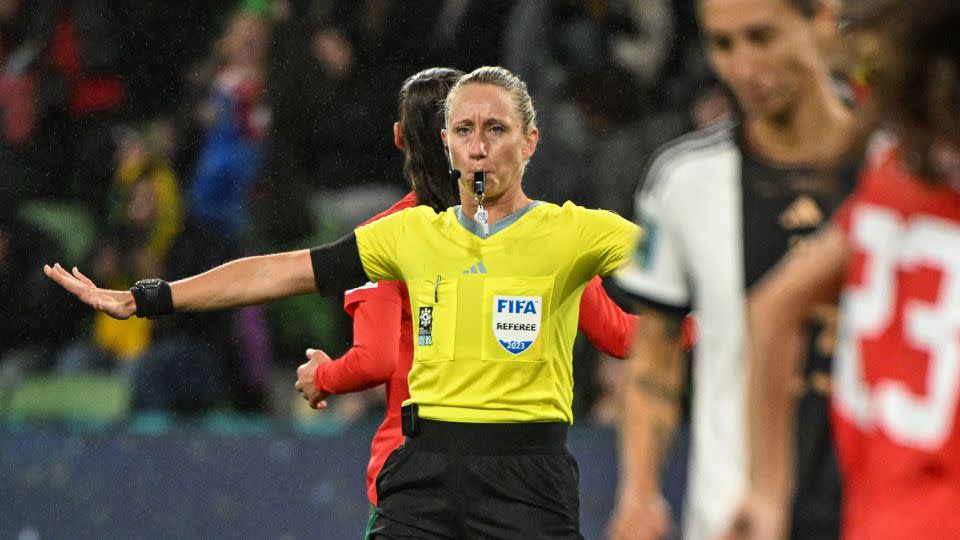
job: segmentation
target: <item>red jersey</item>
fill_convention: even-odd
[[[960,538],[960,432],[956,409],[960,392],[960,193],[949,188],[928,186],[905,170],[896,149],[886,149],[865,169],[860,185],[836,218],[853,253],[841,302],[841,323],[835,361],[833,404],[836,438],[844,488],[844,539],[888,539]]]
[[[345,292],[344,308],[354,319],[354,346],[338,360],[319,365],[314,381],[319,390],[329,394],[352,392],[386,383],[386,416],[373,439],[367,471],[367,493],[372,504],[377,503],[376,478],[387,457],[404,439],[401,430],[400,408],[403,401],[410,397],[406,379],[413,362],[413,330],[408,293],[404,283],[382,281]],[[579,328],[597,349],[617,358],[624,358],[635,331],[637,317],[624,312],[605,294],[599,277],[595,276],[585,289],[581,299],[580,312],[590,316],[580,318]],[[410,193],[390,208],[371,219],[367,223],[401,210],[416,206],[415,193]]]

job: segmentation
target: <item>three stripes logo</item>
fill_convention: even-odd
[[[482,261],[479,261],[478,263],[463,271],[462,274],[486,274],[487,270],[484,265]]]

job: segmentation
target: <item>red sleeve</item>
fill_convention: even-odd
[[[638,320],[637,316],[626,313],[609,297],[603,287],[599,276],[595,276],[588,284],[581,297],[580,310],[579,329],[597,349],[604,353],[617,358],[625,358],[629,347],[632,342]]]
[[[600,276],[595,276],[587,286],[581,298],[580,310],[579,329],[598,350],[613,357],[621,359],[625,358],[633,341],[637,327],[642,322],[638,316],[626,313],[609,297],[603,288]],[[698,327],[693,317],[685,317],[682,327],[681,347],[689,349],[696,343],[698,336]]]
[[[402,296],[397,282],[380,281],[345,293],[345,310],[354,317],[352,348],[341,357],[331,362],[322,363],[315,374],[315,384],[319,390],[328,394],[339,394],[360,391],[379,385],[389,380],[398,362],[402,307]]]
[[[690,350],[697,342],[699,335],[699,327],[696,319],[692,316],[688,316],[684,318],[682,325],[681,347],[686,350]]]

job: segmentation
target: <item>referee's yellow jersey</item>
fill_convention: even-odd
[[[584,209],[569,202],[561,207],[550,203],[536,202],[492,225],[486,238],[476,223],[456,207],[439,214],[424,206],[404,210],[355,230],[363,267],[371,280],[404,280],[408,286],[413,318],[414,360],[409,379],[410,401],[418,404],[421,417],[452,422],[518,422],[561,421],[572,423],[572,347],[577,331],[581,293],[592,276],[610,274],[630,259],[640,228],[610,211]]]

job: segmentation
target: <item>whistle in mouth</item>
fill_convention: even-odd
[[[473,187],[476,194],[483,194],[485,189],[485,171],[478,171],[474,173],[473,180]]]

